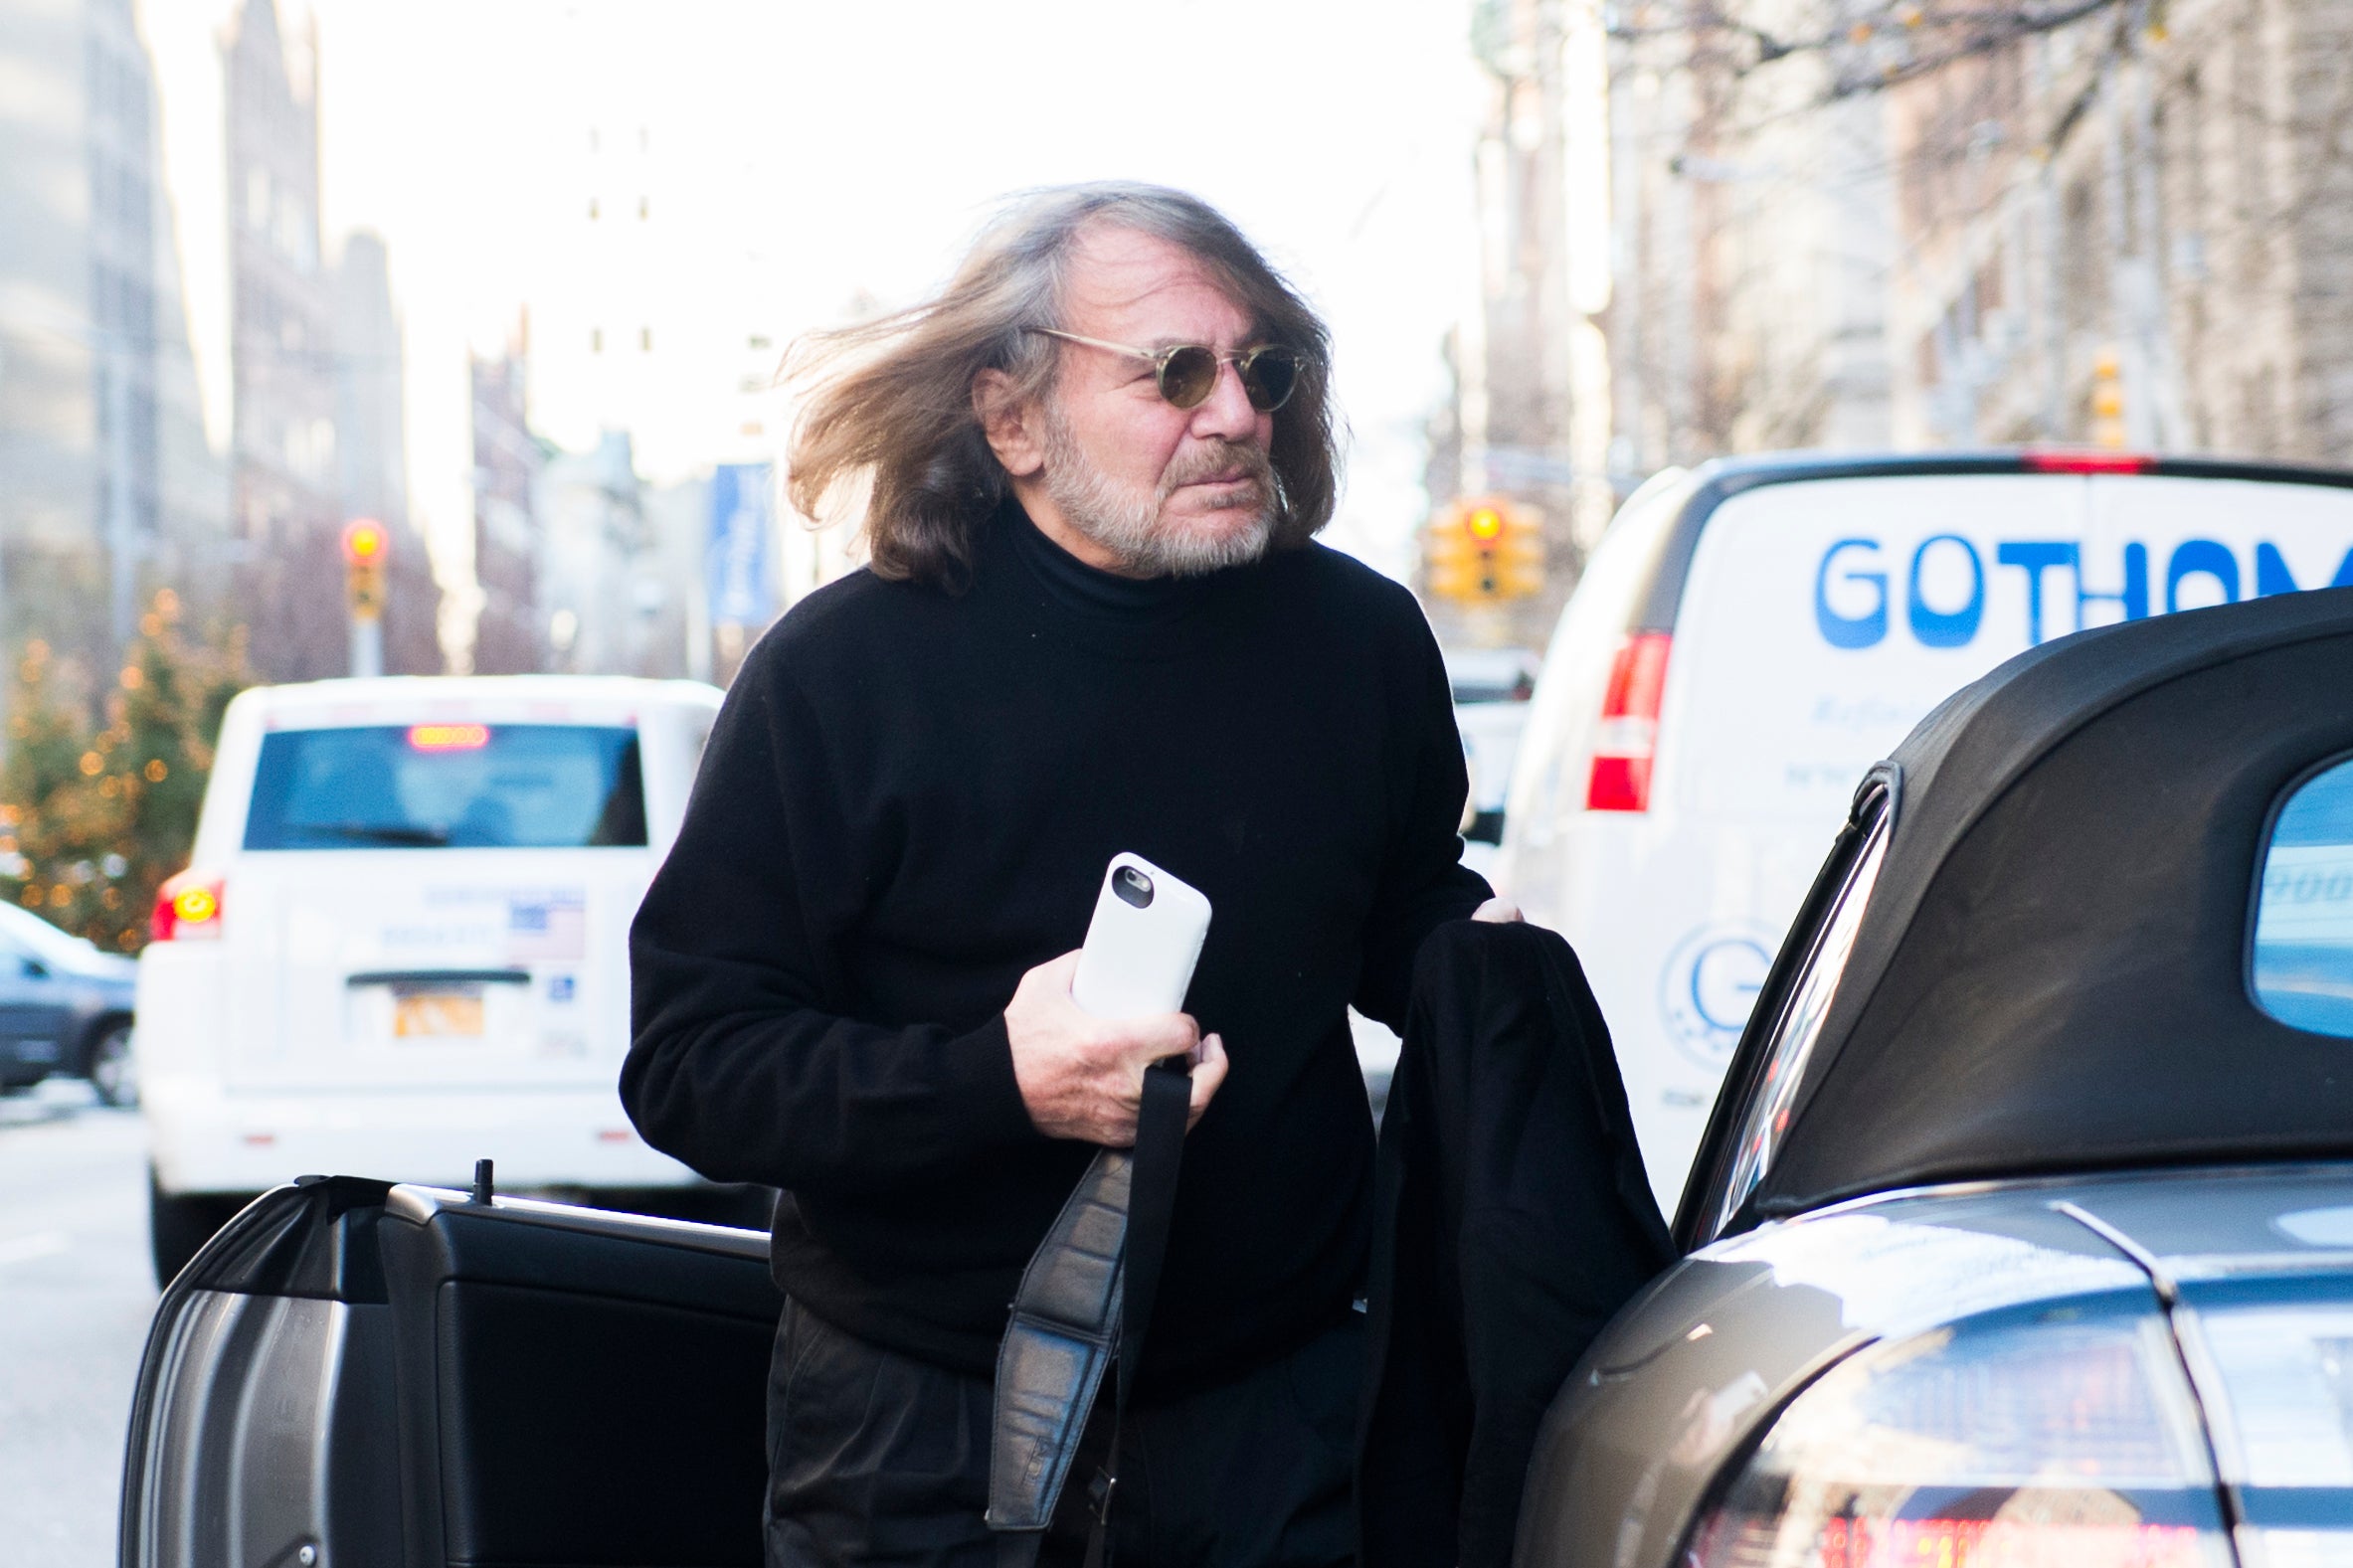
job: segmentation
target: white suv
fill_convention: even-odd
[[[703,684],[588,676],[353,679],[247,691],[225,716],[189,870],[165,885],[139,965],[137,1054],[152,1156],[152,1233],[158,1278],[166,1281],[246,1198],[300,1173],[364,1169],[446,1184],[464,1180],[477,1156],[495,1158],[499,1184],[597,1194],[694,1186],[699,1178],[637,1137],[618,1099],[617,1078],[629,1042],[628,929],[647,883],[674,836],[722,694]]]

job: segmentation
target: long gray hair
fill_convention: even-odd
[[[819,517],[827,497],[870,475],[864,527],[876,575],[959,589],[968,579],[976,531],[1009,491],[1008,477],[988,444],[972,403],[973,383],[984,369],[1003,371],[1024,400],[1051,394],[1059,344],[1028,329],[1059,326],[1070,257],[1089,228],[1119,228],[1162,239],[1202,261],[1267,341],[1293,349],[1304,365],[1296,391],[1276,416],[1269,456],[1276,480],[1274,547],[1301,546],[1329,521],[1337,498],[1337,425],[1329,396],[1329,334],[1318,316],[1229,221],[1195,196],[1165,187],[1128,183],[1094,183],[1038,191],[1017,199],[986,230],[938,297],[868,322],[804,338],[794,349],[786,375],[813,388],[793,431],[789,455],[791,500],[806,516]]]

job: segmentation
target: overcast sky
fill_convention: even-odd
[[[1471,77],[1465,0],[1014,0],[848,4],[827,0],[317,0],[322,62],[324,215],[330,256],[355,225],[386,236],[406,324],[413,506],[442,539],[460,537],[467,508],[467,345],[494,346],[528,304],[536,335],[599,319],[661,321],[660,355],[627,364],[630,386],[592,379],[549,351],[536,402],[552,436],[578,445],[618,419],[631,425],[649,477],[677,478],[740,451],[740,356],[749,329],[791,335],[837,321],[856,294],[905,303],[941,278],[996,197],[1027,186],[1108,176],[1161,181],[1195,191],[1230,213],[1325,309],[1336,331],[1340,398],[1356,432],[1350,491],[1332,538],[1396,573],[1421,508],[1422,424],[1445,390],[1439,344],[1469,288]],[[166,86],[167,151],[178,190],[218,146],[218,109],[200,91],[207,54],[236,0],[147,0],[147,27]],[[584,226],[585,196],[618,180],[658,193],[659,211],[626,256]],[[226,308],[219,264],[190,256],[191,291]],[[197,214],[182,225],[196,247],[216,220]],[[648,132],[642,152],[623,144],[634,125]],[[290,32],[304,0],[279,0]]]

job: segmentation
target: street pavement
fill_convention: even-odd
[[[27,1095],[0,1098],[0,1560],[13,1568],[104,1568],[115,1561],[116,1504],[125,1425],[146,1328],[156,1301],[146,1247],[144,1133],[136,1112],[105,1110],[80,1082],[52,1082]]]

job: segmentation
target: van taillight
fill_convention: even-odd
[[[1647,811],[1662,693],[1672,636],[1665,632],[1638,632],[1627,636],[1615,653],[1603,699],[1591,764],[1586,805],[1588,811]]]
[[[158,942],[201,940],[216,940],[221,937],[224,879],[191,869],[172,877],[160,887],[151,919],[151,939]]]

